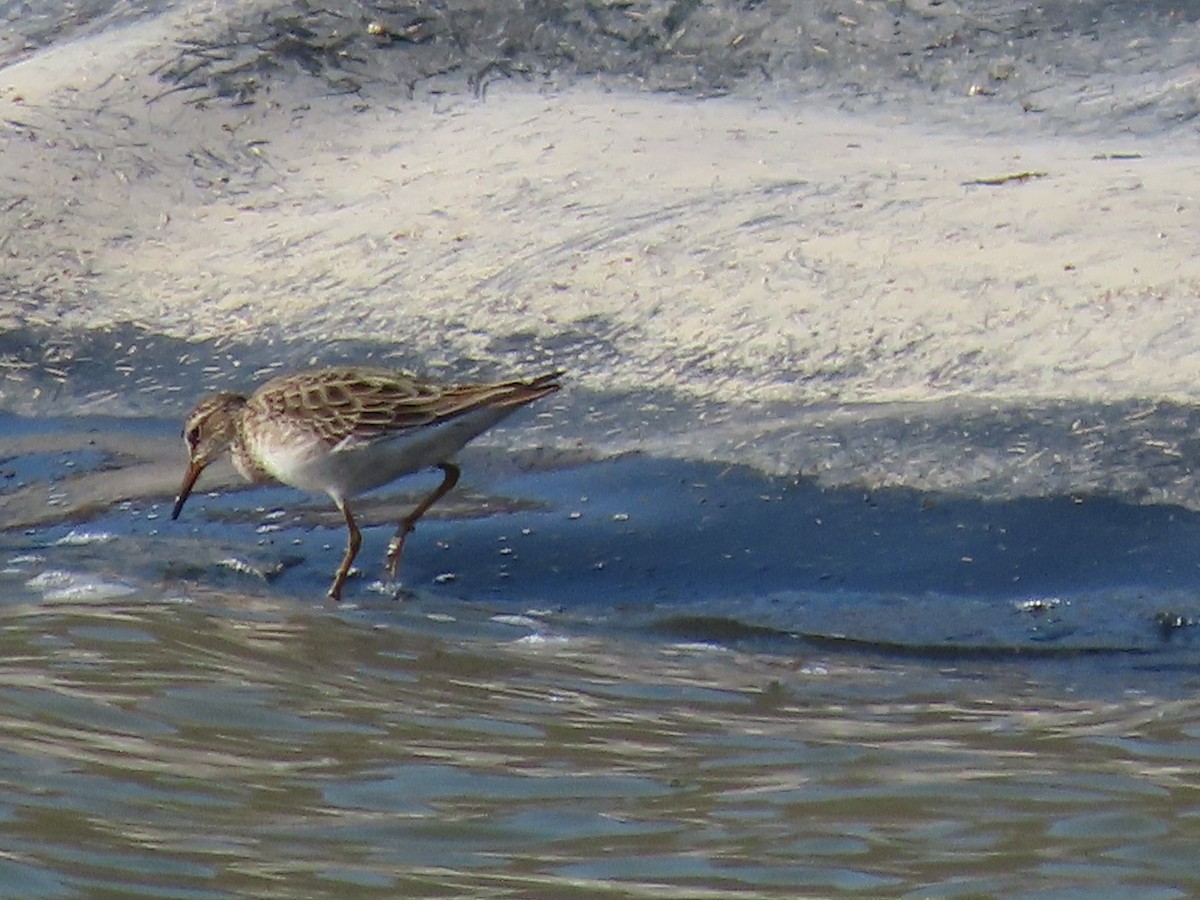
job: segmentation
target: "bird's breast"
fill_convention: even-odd
[[[316,432],[304,427],[302,419],[284,420],[277,418],[257,429],[251,420],[243,430],[243,453],[247,467],[256,467],[271,477],[287,485],[344,499],[378,488],[403,476],[447,461],[470,440],[514,411],[510,408],[482,408],[439,423],[398,431],[383,432],[373,436],[347,438],[333,445]]]

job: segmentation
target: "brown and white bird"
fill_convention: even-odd
[[[445,386],[421,380],[401,371],[360,367],[342,367],[314,370],[278,377],[263,384],[249,398],[234,393],[216,393],[202,399],[187,417],[183,433],[190,460],[170,518],[177,519],[202,470],[228,449],[239,472],[251,482],[273,480],[299,489],[328,494],[342,513],[349,532],[348,546],[327,594],[340,601],[342,588],[361,545],[361,535],[347,501],[421,469],[436,467],[443,472],[443,481],[402,520],[389,545],[386,561],[389,577],[394,577],[407,535],[426,511],[455,486],[461,470],[449,460],[464,445],[520,408],[559,389],[559,371],[528,380]]]

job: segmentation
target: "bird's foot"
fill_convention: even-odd
[[[406,534],[397,534],[389,541],[387,553],[385,560],[385,565],[389,584],[394,583],[403,552]]]
[[[335,576],[326,594],[327,598],[336,603],[340,603],[342,598],[342,590],[348,577],[355,577],[361,574],[357,568],[349,568],[344,570],[339,570]]]

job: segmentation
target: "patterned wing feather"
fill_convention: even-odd
[[[418,379],[400,371],[360,368],[329,368],[276,378],[262,386],[250,399],[250,403],[273,417],[299,416],[329,444],[334,445],[348,438],[368,439],[419,428],[464,414],[485,406],[504,408],[522,405],[558,389],[557,372],[527,381],[514,381],[483,385],[441,386]]]

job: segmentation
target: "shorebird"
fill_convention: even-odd
[[[248,397],[232,393],[216,393],[203,398],[187,417],[183,433],[190,460],[170,518],[177,519],[202,470],[228,450],[241,475],[252,482],[273,480],[300,489],[329,495],[343,516],[349,533],[347,548],[328,591],[329,598],[340,601],[342,589],[362,542],[348,500],[424,468],[439,468],[444,478],[400,523],[388,546],[386,565],[389,579],[394,578],[407,536],[428,509],[455,486],[461,470],[449,460],[464,445],[518,409],[559,389],[559,371],[531,379],[484,384],[438,385],[399,371],[360,367],[342,367],[308,371],[278,377],[265,383]]]

